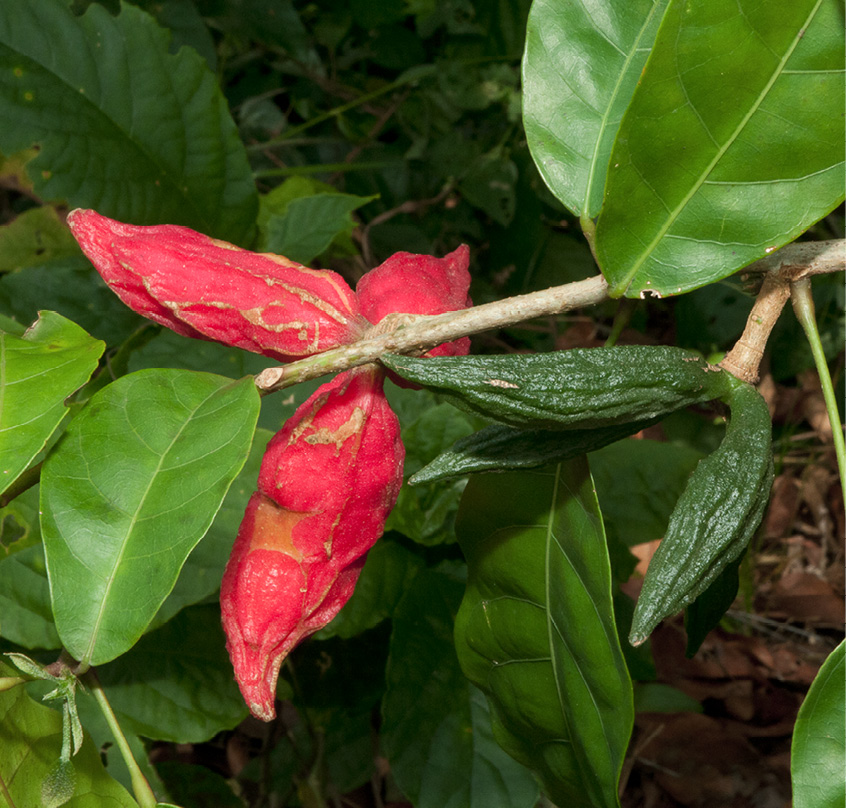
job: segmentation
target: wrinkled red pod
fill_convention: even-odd
[[[465,244],[442,258],[403,252],[397,253],[362,277],[356,287],[362,314],[370,323],[377,324],[388,315],[396,312],[425,315],[434,315],[470,307],[472,303],[470,296],[469,249]],[[427,356],[467,355],[471,342],[467,337],[435,347],[427,352]]]
[[[366,324],[360,318],[356,296],[341,276],[328,270],[312,270],[280,256],[247,251],[178,225],[136,226],[117,222],[90,210],[76,209],[68,215],[68,223],[81,248],[110,287],[134,311],[185,336],[214,340],[287,362],[357,340]]]
[[[380,535],[401,487],[404,452],[397,419],[382,392],[382,372],[372,365],[339,374],[304,403],[268,445],[260,471],[258,491],[251,498],[223,578],[221,590],[222,618],[235,675],[252,715],[267,721],[273,718],[276,683],[281,662],[297,643],[330,622],[351,596],[366,555]]]

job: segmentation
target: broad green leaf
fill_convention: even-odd
[[[306,265],[327,249],[337,237],[350,233],[354,225],[351,216],[352,212],[377,197],[362,197],[339,193],[322,193],[314,196],[304,197],[291,200],[282,214],[273,214],[268,218],[265,238],[267,250]]]
[[[811,686],[797,716],[791,750],[791,762],[794,808],[841,808],[846,802],[843,772],[846,739],[844,729],[846,722],[846,686],[846,663],[844,659],[846,643],[841,642],[824,663]]]
[[[316,635],[316,639],[325,639],[334,636],[345,638],[353,637],[377,625],[383,620],[390,617],[414,577],[423,565],[423,561],[416,555],[388,537],[384,537],[368,552],[366,561],[351,598],[334,619]]]
[[[185,559],[208,529],[229,486],[247,459],[259,407],[259,397],[250,377],[237,382],[219,376],[172,370],[148,370],[122,377],[95,395],[76,417],[44,465],[41,483],[42,527],[57,631],[69,652],[83,663],[98,664],[114,659],[137,641],[174,585]]]
[[[177,223],[238,243],[247,240],[256,215],[257,197],[246,154],[216,80],[203,59],[190,47],[169,55],[169,34],[138,8],[124,3],[117,18],[96,2],[79,18],[61,0],[29,0],[0,5],[0,120],[0,149],[9,154],[39,143],[40,152],[26,167],[41,198],[67,201],[72,206],[90,207],[120,220],[138,224]]]
[[[0,778],[15,806],[42,806],[42,784],[59,759],[62,745],[62,718],[60,713],[36,702],[28,695],[24,687],[20,686],[0,693]],[[71,759],[76,777],[73,797],[63,804],[68,808],[137,808],[137,804],[123,788],[107,774],[100,759],[99,752],[87,735],[79,753]],[[15,676],[16,670],[0,660],[0,676]]]
[[[502,425],[492,425],[461,439],[410,478],[411,485],[478,472],[535,468],[569,459],[597,450],[654,424],[654,419],[594,429],[557,431],[521,429]]]
[[[8,224],[0,226],[0,272],[8,272],[35,264],[43,263],[55,257],[78,254],[79,248],[68,227],[60,219],[54,207],[43,206],[30,209],[20,214]]]
[[[609,157],[622,117],[636,87],[668,0],[590,0],[578,3],[553,0],[535,0],[530,11],[523,67],[523,115],[527,139],[534,159],[547,185],[563,204],[578,215],[588,218],[597,216],[601,208]]]
[[[470,567],[467,588],[456,622],[456,647],[464,674],[487,694],[492,708],[495,737],[507,752],[537,773],[552,801],[560,805],[600,808],[618,806],[617,785],[633,722],[632,689],[614,623],[609,562],[601,517],[585,457],[539,471],[473,477],[465,491],[455,530]]]
[[[185,609],[161,628],[144,636],[130,651],[108,664],[98,667],[98,676],[120,723],[134,733],[155,740],[165,740],[180,743],[206,741],[220,731],[233,728],[247,715],[247,708],[235,682],[227,653],[217,604]]]
[[[844,74],[843,6],[841,0],[799,0],[787,4],[737,0],[691,3],[673,0],[664,18],[649,59],[622,124],[611,155],[604,203],[597,225],[595,245],[598,259],[613,296],[671,295],[690,290],[726,276],[796,238],[843,200],[844,122],[843,114]]]
[[[210,598],[219,590],[221,579],[250,496],[256,489],[259,470],[264,452],[272,433],[263,429],[257,429],[247,461],[230,487],[211,525],[203,538],[190,554],[184,564],[174,587],[150,624],[148,631],[163,625],[183,608]]]
[[[0,473],[0,492],[5,491],[27,467],[46,444],[67,413],[64,400],[86,382],[96,368],[106,344],[93,338],[77,325],[53,312],[45,311],[21,338],[0,331]]]
[[[456,659],[452,636],[453,625],[463,586],[454,568],[422,571],[414,580],[394,615],[389,661],[386,673],[387,690],[382,703],[383,718],[382,733],[383,745],[397,783],[416,808],[514,808],[535,806],[538,788],[529,773],[500,750],[491,733],[490,717],[484,696],[464,679]]]
[[[576,349],[543,354],[445,357],[430,359],[385,355],[380,360],[399,375],[436,393],[459,408],[515,426],[551,429],[583,429],[612,426],[659,417],[686,406],[722,397],[732,377],[706,362],[695,352],[664,346],[616,346],[612,348]]]

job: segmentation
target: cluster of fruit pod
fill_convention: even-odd
[[[398,421],[383,393],[384,369],[368,364],[339,374],[305,401],[269,443],[261,465],[257,490],[251,497],[224,574],[221,589],[221,612],[236,679],[252,715],[267,721],[273,719],[276,684],[281,663],[298,642],[329,623],[351,596],[368,551],[380,536],[401,487],[404,453]],[[104,280],[125,303],[140,314],[182,335],[225,343],[284,362],[312,355],[359,340],[391,313],[438,314],[470,306],[469,249],[464,245],[442,259],[400,252],[362,277],[354,292],[341,276],[328,270],[313,270],[276,255],[252,253],[177,225],[137,226],[116,222],[91,210],[74,210],[67,219],[75,238]],[[433,348],[426,356],[453,356],[468,353],[468,338]]]

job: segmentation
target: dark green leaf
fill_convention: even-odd
[[[590,465],[608,536],[628,547],[662,538],[666,530],[670,515],[690,475],[704,454],[686,446],[649,440],[624,440],[591,454]]]
[[[651,419],[691,404],[713,399],[725,394],[729,375],[703,361],[696,353],[666,346],[621,346],[612,348],[576,349],[545,354],[453,357],[426,359],[387,355],[380,360],[399,375],[439,394],[458,407],[515,426],[552,429],[581,429],[610,426]]]
[[[702,713],[703,709],[701,704],[676,688],[665,684],[654,682],[634,684],[634,703],[636,712],[658,712],[662,713],[679,712],[691,712]]]
[[[265,237],[266,249],[300,263],[307,264],[326,250],[338,236],[349,233],[354,226],[350,213],[375,198],[336,193],[322,193],[314,196],[297,198],[290,201],[283,214],[273,214],[268,218]]]
[[[542,471],[472,477],[463,497],[456,530],[469,565],[468,585],[456,623],[456,648],[465,674],[488,694],[492,707],[495,737],[507,752],[537,772],[550,798],[558,804],[576,806],[618,806],[617,784],[633,721],[632,690],[613,618],[610,568],[600,512],[585,458],[579,458]]]
[[[224,729],[231,729],[247,715],[247,709],[235,683],[220,622],[220,611],[216,605],[194,607],[182,611],[163,627],[146,635],[127,653],[109,664],[98,667],[98,676],[121,724],[134,733],[155,740],[165,740],[181,743],[205,741]]]
[[[485,697],[466,682],[458,665],[452,639],[453,623],[463,587],[454,569],[440,571],[431,570],[418,574],[396,611],[387,674],[387,691],[383,700],[382,740],[396,781],[417,808],[443,808],[448,805],[464,808],[513,808],[534,806],[538,789],[528,772],[505,755],[493,739]]]
[[[844,728],[846,724],[846,686],[846,663],[844,659],[846,643],[841,642],[824,663],[813,683],[799,711],[795,725],[791,755],[794,808],[835,808],[846,804],[846,788],[844,788],[843,765],[846,743]]]
[[[510,160],[494,155],[487,155],[475,162],[460,182],[459,189],[469,203],[487,213],[494,221],[506,227],[514,217],[516,201],[515,191],[518,175],[516,165]]]
[[[650,420],[588,430],[571,429],[566,431],[528,430],[499,425],[491,425],[456,442],[452,448],[444,452],[409,479],[412,485],[478,472],[535,468],[565,460],[594,451],[628,436],[657,422]]]
[[[44,206],[30,209],[19,215],[9,223],[0,227],[0,272],[14,271],[30,265],[43,263],[57,257],[78,254],[79,249],[68,227],[59,218],[54,207]]]
[[[65,256],[0,276],[0,310],[22,323],[30,324],[42,309],[50,309],[73,321],[92,335],[111,345],[124,341],[145,321],[122,303],[93,269],[89,261],[78,251],[73,255]]]
[[[50,594],[43,547],[40,543],[19,551],[0,561],[0,635],[25,648],[58,648],[62,645],[55,628],[50,601]]]
[[[562,3],[555,0],[535,0],[530,13],[523,65],[524,119],[527,139],[537,166],[550,189],[574,213],[590,218],[598,215],[602,202],[609,157],[621,120],[639,80],[668,0],[591,0],[579,3]]]
[[[59,713],[32,700],[23,686],[0,693],[0,736],[3,750],[0,756],[0,776],[16,806],[42,806],[42,784],[59,759],[62,746],[62,719]],[[137,804],[123,788],[106,773],[95,746],[87,736],[79,752],[72,760],[77,779],[73,799],[63,804],[70,808],[137,808]],[[0,676],[15,676],[15,670],[0,660]]]
[[[418,488],[403,486],[396,504],[387,521],[387,528],[400,532],[417,542],[428,545],[454,542],[453,525],[463,484],[450,481]],[[467,435],[472,431],[474,419],[446,404],[434,404],[430,395],[414,390],[416,396],[426,398],[428,405],[413,421],[408,416],[403,419],[402,437],[406,452],[404,471],[406,475],[414,473],[457,439]]]
[[[71,206],[93,207],[108,216],[138,224],[179,223],[233,242],[246,241],[254,222],[258,200],[245,152],[213,74],[195,50],[184,48],[174,55],[168,53],[169,35],[141,10],[125,3],[116,18],[95,2],[82,17],[75,17],[66,4],[57,0],[29,0],[25,3],[3,3],[0,10],[0,116],[6,123],[0,130],[0,149],[10,154],[38,143],[41,148],[27,169],[41,198],[67,200]]]
[[[44,464],[41,488],[42,525],[56,626],[66,648],[79,660],[95,665],[112,659],[130,648],[139,638],[172,588],[188,554],[206,532],[229,486],[247,459],[259,407],[259,398],[251,377],[237,382],[221,377],[184,371],[148,370],[122,377],[95,395],[74,419],[58,445]]]
[[[789,242],[843,201],[844,119],[840,111],[844,94],[843,6],[839,0],[798,0],[787,5],[746,0],[721,0],[692,4],[674,0],[669,7],[611,153],[603,207],[596,227],[596,254],[614,296],[670,295],[687,291],[724,277]]]
[[[41,450],[67,413],[64,400],[85,383],[97,367],[99,358],[105,349],[104,343],[94,339],[76,324],[53,312],[45,311],[21,338],[0,331],[0,465],[0,492],[5,491],[27,467]]]
[[[352,597],[335,618],[315,636],[318,640],[334,636],[345,638],[353,637],[374,626],[392,615],[400,599],[423,564],[422,560],[413,553],[385,536],[369,552]]]

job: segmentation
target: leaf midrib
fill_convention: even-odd
[[[688,192],[674,209],[669,214],[664,223],[655,236],[636,260],[631,269],[614,288],[614,293],[624,293],[630,286],[639,270],[651,255],[656,247],[679,217],[686,206],[706,181],[710,174],[739,136],[752,117],[758,110],[777,79],[782,75],[784,67],[802,38],[801,33],[806,31],[820,7],[822,0],[818,0],[774,71],[766,85],[741,121],[707,166],[700,174]]]

